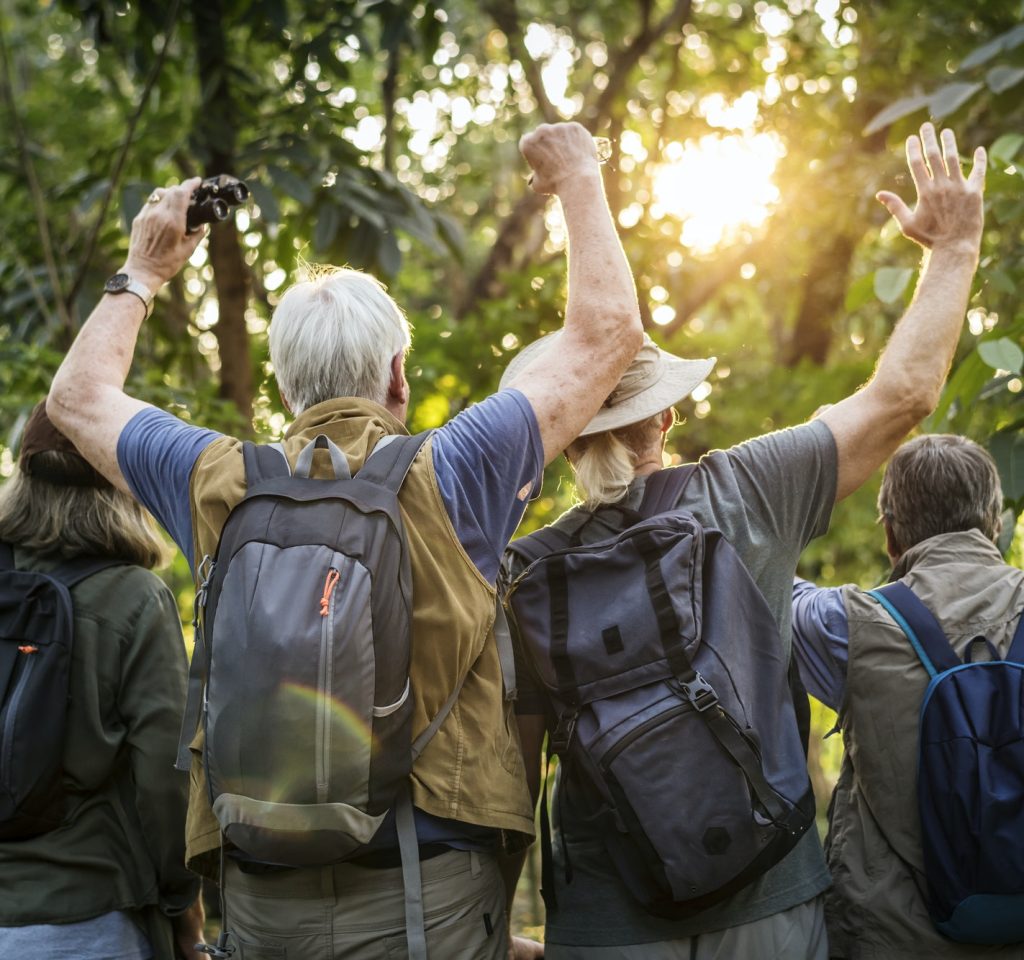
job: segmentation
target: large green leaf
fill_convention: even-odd
[[[864,136],[869,136],[883,129],[900,119],[929,105],[931,98],[931,94],[917,94],[907,97],[901,98],[875,114],[863,130]]]
[[[986,82],[990,90],[996,94],[1003,93],[1024,80],[1024,68],[1018,68],[1005,65],[999,65],[986,72]]]
[[[1007,164],[1011,163],[1024,142],[1024,134],[1016,133],[1006,133],[997,138],[989,149],[989,155],[994,159]]]
[[[1024,352],[1019,345],[1006,337],[984,341],[978,344],[977,351],[983,361],[990,367],[997,370],[1004,370],[1020,374],[1024,360]]]
[[[934,92],[929,99],[930,112],[933,119],[940,120],[952,114],[983,88],[983,84],[979,82],[974,83],[958,82],[945,85]]]
[[[904,293],[914,273],[913,268],[883,267],[875,272],[873,286],[876,296],[885,303],[891,304],[899,300]]]
[[[1024,431],[1019,428],[997,433],[990,439],[988,446],[996,462],[1003,488],[1004,497],[1012,501],[1016,501],[1024,497]]]

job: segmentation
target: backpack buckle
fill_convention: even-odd
[[[578,714],[577,711],[569,714],[563,714],[559,719],[551,738],[551,750],[557,754],[561,754],[567,751],[573,736]]]
[[[678,681],[681,691],[697,712],[703,712],[719,703],[719,699],[713,687],[704,679],[700,673],[695,671],[695,679],[690,682]]]

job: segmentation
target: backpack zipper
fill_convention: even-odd
[[[320,601],[321,629],[321,643],[318,685],[316,752],[316,786],[318,803],[326,803],[328,798],[330,767],[330,707],[332,696],[333,658],[333,629],[335,598],[335,591],[340,578],[340,571],[332,566],[328,571]]]
[[[34,667],[35,657],[28,657],[23,661],[24,665],[6,709],[3,712],[3,741],[0,753],[0,782],[6,782],[6,771],[10,768],[11,756],[13,751],[14,725],[21,696]]]

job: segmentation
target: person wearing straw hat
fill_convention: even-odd
[[[853,492],[883,463],[909,431],[935,408],[960,334],[979,252],[983,221],[984,151],[979,149],[969,178],[961,173],[953,131],[944,130],[940,141],[931,123],[907,140],[907,156],[918,194],[914,211],[892,193],[877,197],[895,217],[903,234],[925,248],[925,261],[914,300],[894,330],[870,382],[811,421],[702,456],[675,505],[692,513],[704,527],[719,529],[734,548],[766,600],[778,627],[785,660],[789,661],[792,580],[800,552],[810,540],[826,532],[833,504]],[[554,845],[556,909],[547,916],[545,955],[554,960],[713,960],[824,960],[827,954],[822,893],[831,883],[816,830],[810,829],[787,856],[733,896],[686,920],[665,920],[644,912],[611,864],[598,831],[574,808],[572,790],[559,778],[553,804],[560,820]],[[637,509],[650,476],[663,468],[664,441],[675,420],[673,410],[707,377],[715,360],[688,360],[672,356],[646,337],[638,354],[602,407],[565,449],[582,502],[554,523],[555,530],[575,533],[585,546],[622,531],[622,507]],[[530,785],[536,799],[546,706],[544,691],[521,669],[517,711]],[[557,332],[525,348],[507,368],[501,384],[512,388],[538,359],[565,354],[570,347]],[[502,583],[509,584],[524,568],[523,561],[510,551],[503,562]],[[565,859],[572,863],[572,881],[566,882]]]

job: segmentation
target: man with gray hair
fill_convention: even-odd
[[[831,956],[853,959],[902,960],[981,957],[1024,958],[1024,947],[974,946],[945,938],[933,926],[925,893],[926,867],[917,797],[919,718],[930,677],[907,635],[876,597],[854,586],[821,589],[797,579],[793,599],[794,648],[805,685],[814,696],[839,713],[846,751],[832,803],[826,852],[834,884],[825,901]],[[922,435],[901,446],[890,459],[877,501],[894,579],[910,589],[937,621],[957,657],[963,658],[975,639],[986,637],[1000,658],[1005,658],[1024,609],[1024,571],[1006,564],[994,543],[999,536],[1002,495],[997,468],[988,452],[967,438],[954,435]],[[971,784],[949,784],[940,803],[951,805]],[[985,824],[979,825],[983,835],[963,840],[969,844],[983,841]]]
[[[559,196],[569,237],[569,285],[561,350],[542,357],[509,388],[475,405],[438,430],[423,446],[398,494],[412,567],[412,736],[423,732],[461,682],[456,703],[412,769],[410,785],[420,851],[426,942],[432,957],[504,958],[508,947],[504,886],[497,866],[501,840],[533,835],[532,810],[493,631],[498,562],[523,513],[525,499],[544,468],[596,413],[641,345],[641,326],[633,281],[607,209],[594,141],[580,124],[543,125],[520,141],[537,192]],[[112,280],[56,375],[47,409],[54,421],[111,483],[131,492],[154,513],[192,563],[215,554],[223,525],[246,491],[241,440],[196,428],[125,394],[124,387],[138,332],[158,289],[180,271],[202,237],[185,231],[186,209],[198,179],[154,193],[135,220],[126,265]],[[284,436],[283,451],[292,466],[310,440],[324,433],[358,470],[383,436],[402,434],[411,392],[404,372],[410,329],[399,307],[371,276],[340,269],[296,284],[283,296],[271,323],[270,353],[283,400],[296,418]],[[396,828],[390,815],[359,859],[322,868],[279,869],[228,850],[225,872],[228,910],[243,951],[318,960],[405,955],[405,902]],[[203,729],[195,738],[186,853],[193,870],[216,877],[222,834],[210,807],[201,756]]]

